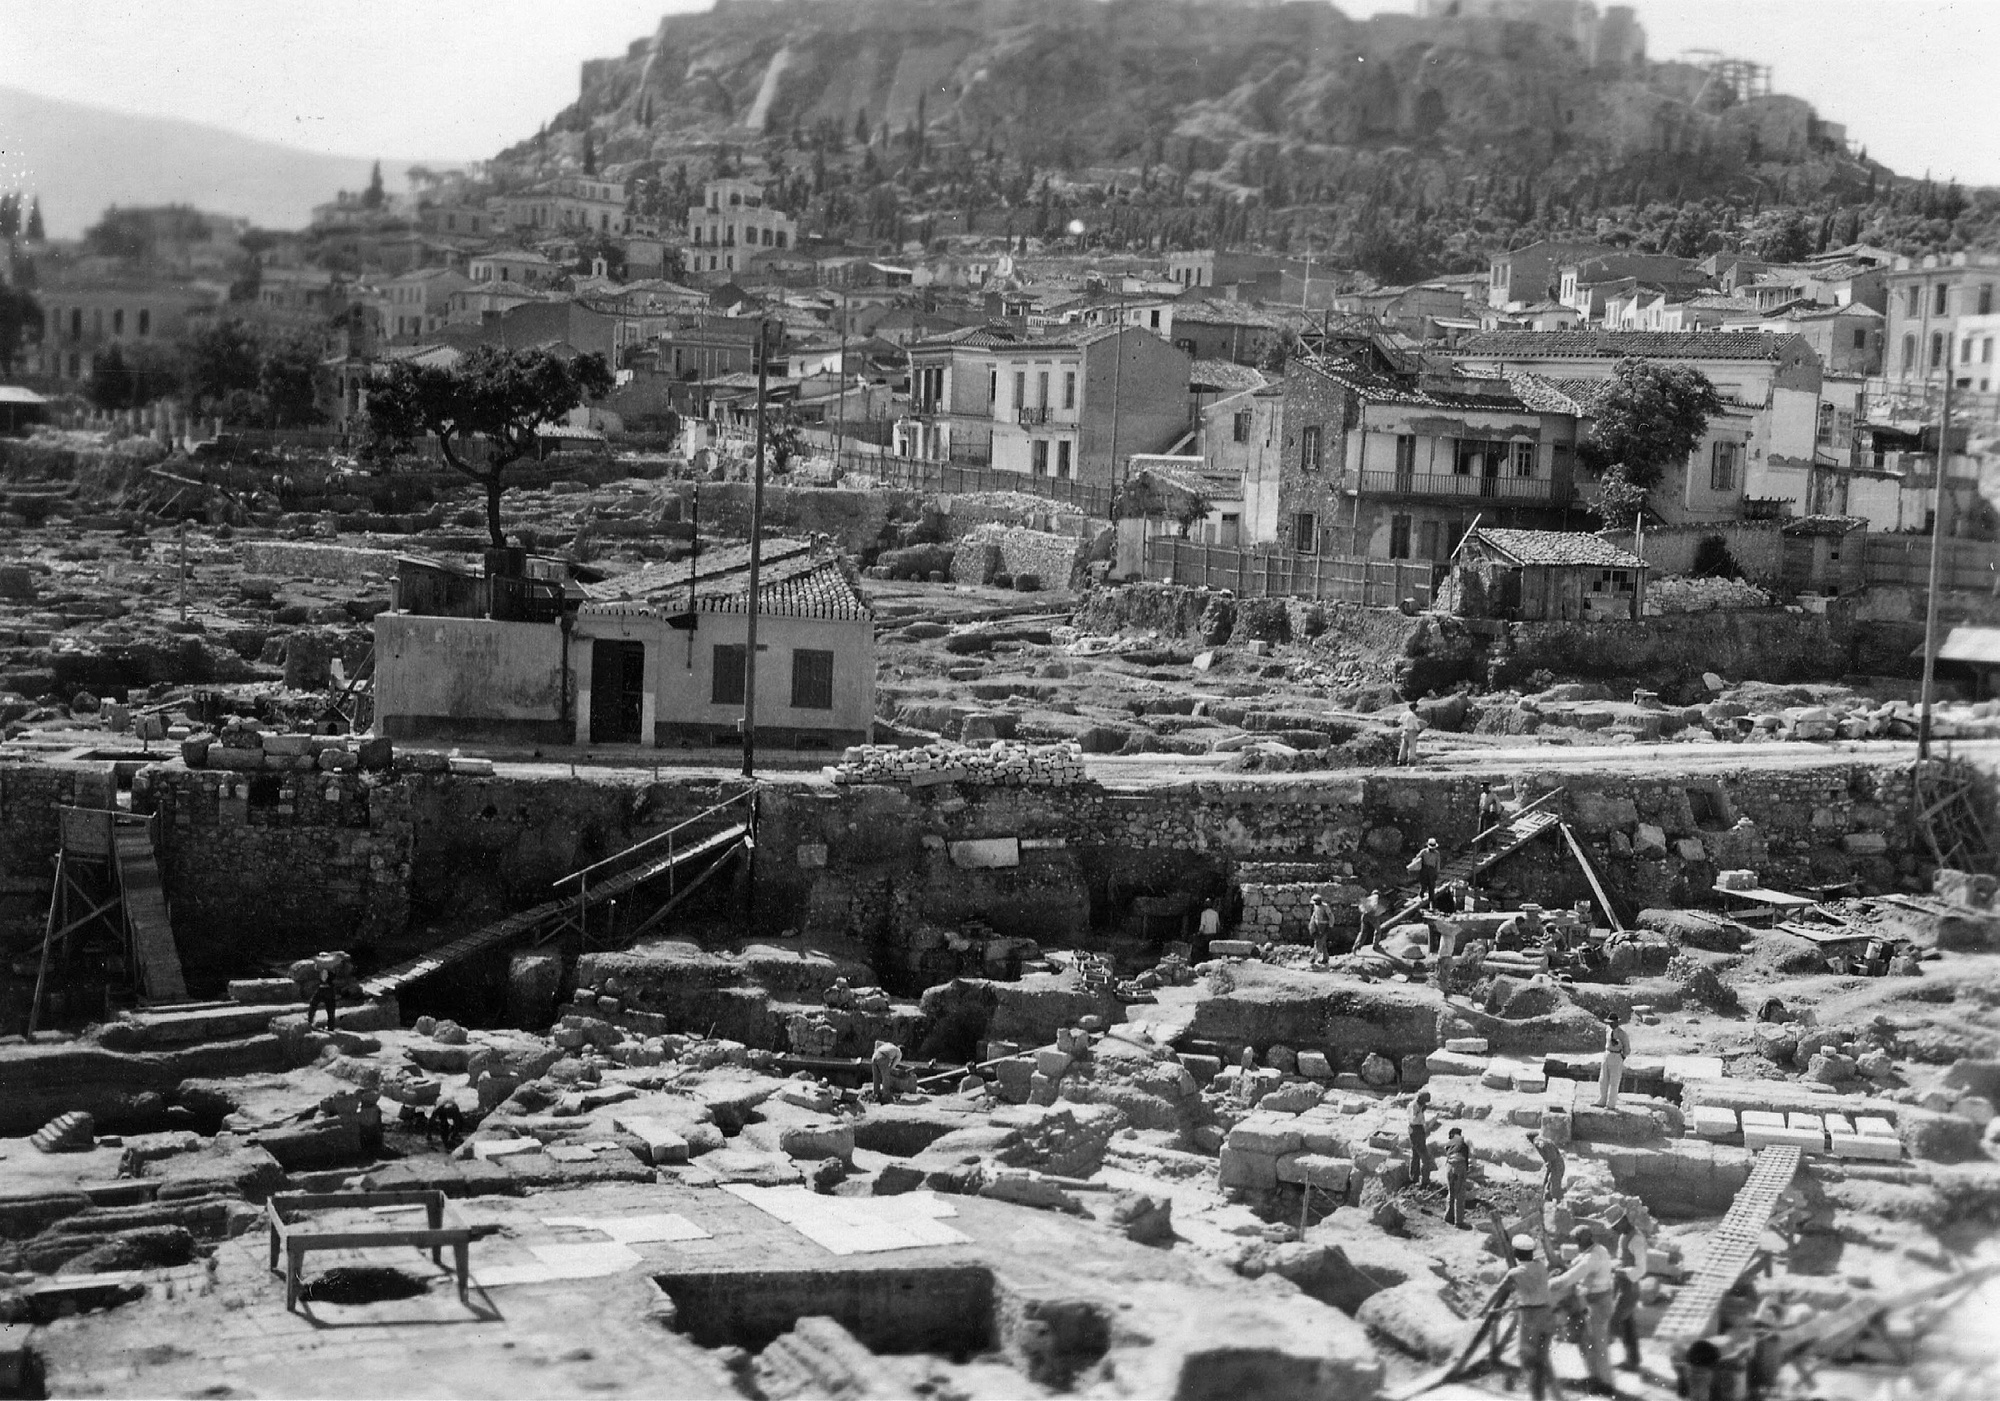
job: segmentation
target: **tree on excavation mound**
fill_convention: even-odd
[[[1710,381],[1692,366],[1635,359],[1621,360],[1597,408],[1591,436],[1578,449],[1583,462],[1601,475],[1600,493],[1592,508],[1608,525],[1627,525],[1670,464],[1684,462],[1702,441],[1711,420],[1722,411],[1723,404]]]
[[[563,355],[541,348],[514,350],[480,345],[450,367],[394,361],[384,377],[370,384],[368,396],[369,456],[378,462],[409,448],[424,435],[435,436],[447,465],[484,486],[489,533],[495,548],[504,547],[500,507],[510,465],[537,452],[537,427],[611,391],[615,379],[602,354]],[[483,454],[468,452],[474,440],[484,444]]]

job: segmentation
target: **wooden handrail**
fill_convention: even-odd
[[[608,866],[622,862],[662,841],[668,841],[686,828],[753,796],[758,789],[754,785],[742,792],[695,815],[662,832],[638,842],[591,865],[568,874],[551,883],[552,887],[560,887],[572,881],[587,881],[588,877]]]
[[[1530,803],[1525,805],[1516,812],[1507,816],[1500,822],[1476,835],[1472,842],[1475,847],[1488,837],[1509,827],[1517,820],[1545,804],[1552,798],[1568,790],[1559,786]]]

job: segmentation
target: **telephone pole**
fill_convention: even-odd
[[[753,487],[743,688],[743,777],[753,779],[755,755],[755,710],[761,547],[761,526],[765,470],[767,379],[769,343],[769,322],[760,317],[757,329],[757,389],[753,469]]]
[[[1936,461],[1931,536],[1918,745],[1919,761],[1929,760],[1932,727],[1935,664],[1938,642],[1936,635],[1939,603],[1941,544],[1946,475],[1950,456],[1950,430],[1952,382],[1956,336],[1955,331],[1949,335],[1944,360],[1944,380],[1939,418],[1939,438]]]

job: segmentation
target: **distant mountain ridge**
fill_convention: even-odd
[[[313,205],[331,200],[339,189],[359,190],[367,184],[372,160],[315,153],[184,120],[142,116],[0,87],[0,168],[40,199],[49,236],[59,238],[79,236],[110,205],[188,204],[215,213],[240,215],[272,229],[304,228]],[[382,160],[387,187],[397,190],[411,161]]]

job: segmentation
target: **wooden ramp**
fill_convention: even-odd
[[[148,826],[122,824],[114,833],[116,876],[141,995],[151,1003],[187,1001],[188,995]]]
[[[590,908],[617,898],[659,877],[676,875],[707,860],[718,864],[750,840],[750,825],[740,821],[688,845],[618,873],[582,885],[576,896],[550,901],[506,917],[360,982],[364,993],[372,997],[396,994],[407,985],[485,950],[524,936],[558,932],[564,923],[576,923]]]
[[[1483,850],[1477,846],[1452,858],[1441,867],[1438,883],[1440,887],[1452,881],[1463,880],[1468,882],[1537,839],[1557,829],[1561,825],[1555,813],[1544,811],[1528,811],[1491,830],[1495,838],[1494,844]],[[1384,917],[1383,931],[1416,917],[1423,904],[1423,897],[1420,893]]]
[[[1721,1222],[1707,1238],[1707,1248],[1694,1277],[1682,1286],[1655,1329],[1655,1339],[1672,1346],[1684,1346],[1715,1331],[1722,1300],[1737,1284],[1755,1256],[1759,1240],[1785,1188],[1790,1184],[1801,1162],[1801,1150],[1794,1146],[1775,1146],[1760,1151],[1749,1176]]]

